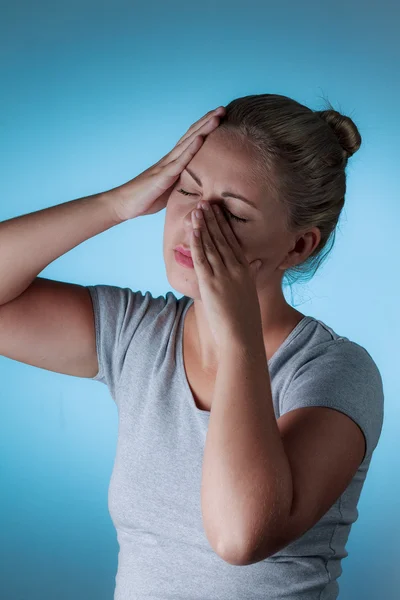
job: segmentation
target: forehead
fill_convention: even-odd
[[[243,135],[230,131],[217,129],[207,136],[202,145],[189,164],[205,185],[214,183],[228,186],[238,192],[258,194],[262,192],[263,186],[263,179],[259,162],[260,158],[255,148]]]
[[[268,178],[266,168],[258,151],[252,143],[239,132],[217,128],[207,136],[199,150],[188,164],[189,168],[201,178],[205,192],[211,189],[218,193],[228,190],[237,193],[252,200],[261,212],[269,227],[273,223],[273,227],[283,228],[285,223],[285,214],[279,201],[272,181]],[[193,181],[188,173],[183,176]],[[243,206],[241,202],[233,200],[238,203]]]

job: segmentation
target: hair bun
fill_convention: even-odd
[[[332,128],[336,135],[340,144],[345,152],[348,158],[351,156],[360,148],[362,140],[361,136],[357,127],[354,123],[351,118],[342,114],[335,110],[325,110],[323,111],[316,111],[319,116]]]

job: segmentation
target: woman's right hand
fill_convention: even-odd
[[[153,214],[165,208],[172,189],[181,173],[203,144],[205,137],[219,125],[219,118],[225,114],[225,108],[222,106],[209,112],[199,120],[192,125],[171,151],[159,161],[136,177],[119,187],[111,191],[115,193],[118,189],[118,196],[116,196],[115,212],[119,220],[124,221],[140,216]]]

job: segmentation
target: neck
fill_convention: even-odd
[[[195,302],[189,308],[185,319],[186,339],[192,351],[196,356],[202,370],[209,373],[216,373],[218,366],[218,354],[216,345],[213,337],[207,325],[206,318],[201,306]],[[272,311],[261,310],[263,337],[268,361],[289,334],[305,315],[293,308],[286,301],[278,307],[276,304]]]

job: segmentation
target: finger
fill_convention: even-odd
[[[199,136],[206,136],[214,130],[219,124],[219,118],[214,115],[199,128],[194,131],[192,135],[186,137],[173,148],[160,162],[168,164],[179,156],[180,153],[184,152],[191,143]]]
[[[171,151],[160,160],[158,164],[168,164],[179,156],[179,153],[185,151],[187,148],[194,140],[198,135],[206,136],[219,126],[220,122],[220,117],[225,114],[225,107],[220,107],[214,111],[210,111],[210,116],[208,119],[204,118],[200,120],[200,124],[197,128],[193,129],[193,125],[186,134],[182,137]],[[193,131],[189,134],[191,130]]]
[[[171,151],[164,156],[155,164],[160,165],[168,164],[175,159],[182,152],[193,142],[197,135],[207,135],[220,124],[219,118],[225,114],[225,107],[222,106],[215,110],[211,111],[195,124],[193,124],[186,134],[180,139]]]
[[[200,148],[204,141],[204,137],[199,136],[195,138],[195,139],[176,159],[167,164],[163,166],[166,176],[177,179],[184,169],[189,163]]]
[[[213,271],[211,266],[209,262],[203,246],[202,236],[202,232],[201,228],[195,220],[194,215],[194,211],[192,211],[192,224],[193,228],[190,237],[190,248],[193,262],[196,273],[199,278],[208,276],[213,275]],[[197,238],[194,234],[195,231],[201,233]]]
[[[213,275],[222,274],[226,269],[229,264],[229,260],[225,263],[219,251],[223,243],[220,243],[217,248],[217,244],[210,232],[207,225],[206,220],[204,215],[206,211],[202,211],[201,209],[197,209],[202,217],[196,219],[195,215],[196,211],[192,211],[192,222],[194,229],[198,229],[201,233],[202,248],[205,256],[210,266],[211,271]]]
[[[187,132],[179,139],[176,145],[178,145],[188,137],[192,136],[195,133],[206,123],[210,120],[211,117],[216,116],[222,116],[225,112],[225,107],[221,106],[216,109],[210,111],[200,119],[191,125]]]
[[[184,142],[176,146],[168,153],[159,160],[154,166],[156,165],[163,168],[167,166],[171,163],[175,161],[183,153],[200,137],[204,142],[204,138],[216,127],[217,121],[216,119],[211,125],[207,124],[208,126],[200,130],[198,134],[187,138]],[[200,147],[198,145],[197,151]]]
[[[212,205],[206,203],[207,208],[203,212],[203,218],[205,225],[202,229],[202,239],[206,254],[212,267],[214,272],[218,271],[223,266],[225,269],[233,267],[237,264],[237,259],[230,246],[214,213]]]
[[[164,168],[174,163],[173,168],[174,173],[180,174],[193,157],[198,152],[206,137],[219,123],[218,117],[212,117],[199,131],[197,135],[194,134],[194,140],[190,137],[185,140],[179,147],[177,146],[167,155],[160,161],[160,165]]]
[[[215,204],[209,206],[213,211],[216,223],[218,223],[219,228],[226,242],[229,247],[235,258],[237,263],[243,264],[244,257],[243,250],[230,224],[227,219],[222,212],[220,208]]]

